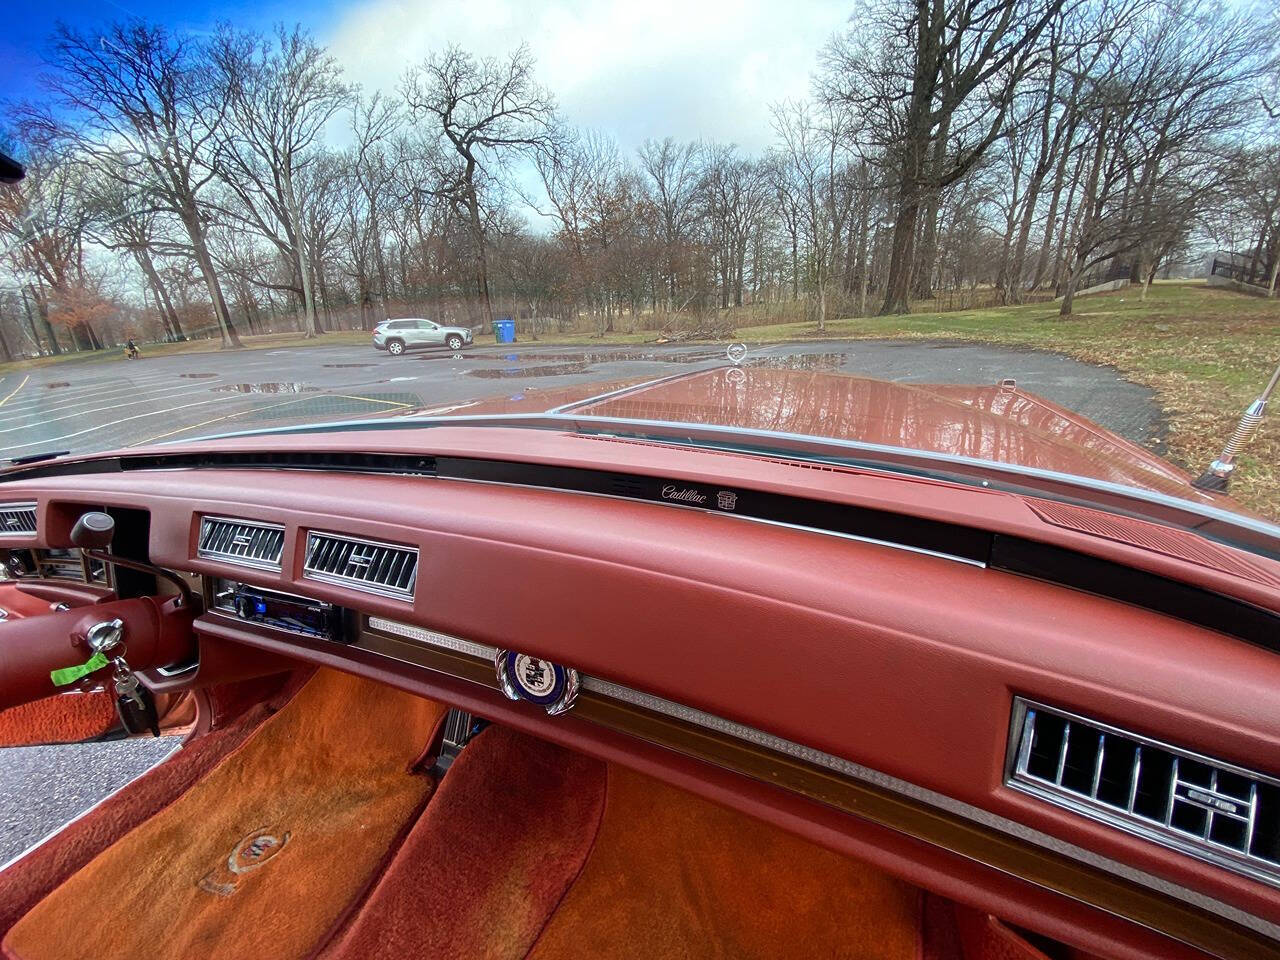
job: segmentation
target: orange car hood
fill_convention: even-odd
[[[1224,502],[1191,486],[1189,475],[1143,448],[1070,411],[1017,387],[907,384],[837,373],[758,367],[711,369],[648,383],[616,382],[542,391],[530,390],[513,397],[464,405],[454,411],[461,415],[558,411],[592,416],[705,424],[842,439],[955,455],[1086,477],[1211,503]]]

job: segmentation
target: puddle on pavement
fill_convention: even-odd
[[[467,371],[468,375],[477,377],[495,379],[559,376],[584,372],[588,366],[586,362],[523,367],[511,367],[495,369],[477,369]]]
[[[218,373],[184,373],[177,375],[181,378],[192,379],[208,379],[217,377]]]
[[[212,392],[232,392],[244,394],[281,394],[311,392],[318,391],[319,388],[296,382],[265,382],[261,383],[248,383],[226,384],[211,388]]]
[[[578,353],[542,353],[529,355],[523,358],[533,362],[550,360],[563,361],[574,361],[588,364],[624,361],[637,361],[688,364],[722,358],[722,354],[715,352],[684,353],[649,351],[589,351]]]
[[[839,369],[849,357],[849,353],[807,353],[782,356],[772,356],[748,358],[743,365],[750,366],[797,370],[808,370],[831,371]]]
[[[55,388],[70,387],[70,381],[58,381],[56,382],[51,382],[44,385],[47,388]]]
[[[322,364],[323,367],[330,368],[361,368],[373,366],[375,364],[367,363],[351,362],[353,363],[328,363]]]

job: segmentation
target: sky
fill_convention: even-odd
[[[58,20],[89,32],[106,20],[136,15],[195,32],[210,31],[220,20],[264,30],[276,22],[302,22],[330,47],[351,82],[391,92],[407,67],[452,42],[480,55],[500,55],[527,41],[537,61],[537,79],[554,93],[567,122],[612,134],[627,151],[650,137],[704,138],[736,143],[748,150],[759,150],[771,140],[769,104],[806,96],[818,48],[847,21],[852,0],[467,0],[371,0],[367,2],[306,4],[284,0],[166,3],[156,0],[53,0],[8,20],[0,37],[0,76],[6,98],[37,97],[41,51]]]

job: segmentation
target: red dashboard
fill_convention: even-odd
[[[699,504],[648,501],[576,490],[435,476],[217,465],[39,477],[4,483],[0,499],[35,501],[40,532],[28,545],[63,546],[79,513],[100,506],[147,511],[150,562],[180,572],[227,578],[327,601],[362,615],[358,634],[341,643],[248,624],[214,610],[195,621],[203,662],[173,685],[213,683],[262,652],[355,671],[633,766],[884,866],[906,878],[1086,949],[1115,956],[1203,956],[1192,943],[1243,956],[1280,931],[1280,887],[1186,855],[1008,787],[1014,697],[1022,697],[1264,773],[1280,773],[1280,656],[1206,616],[1176,617],[1139,597],[1129,602],[944,551],[739,516]],[[1263,619],[1280,609],[1280,563],[1224,548],[1197,553],[1169,532],[1161,550],[1144,549],[1046,520],[1043,506],[1008,493],[746,457],[521,432],[520,459],[547,467],[595,469],[814,500],[988,531],[1140,571],[1196,596],[1225,597]],[[303,569],[309,531],[327,531],[418,549],[416,588],[411,601],[317,580]],[[560,717],[505,698],[467,647],[522,650],[600,681],[580,707]],[[203,517],[229,517],[283,526],[280,573],[196,556]],[[512,461],[508,430],[433,429],[433,455]],[[354,448],[401,454],[424,441],[407,431],[306,438],[312,453]],[[412,630],[381,632],[368,617],[463,641],[462,652],[415,647]],[[624,710],[606,694],[614,686],[684,709],[661,716],[639,696]],[[266,451],[277,437],[203,445],[223,453]],[[1180,944],[1151,931],[1173,930]]]

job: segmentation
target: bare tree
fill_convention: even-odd
[[[701,145],[695,142],[678,143],[669,137],[660,141],[646,140],[639,150],[640,166],[649,183],[649,191],[664,255],[663,269],[666,283],[666,308],[668,312],[675,310],[681,261],[690,237],[695,211],[695,198],[701,177]]]
[[[315,160],[325,124],[349,101],[349,90],[341,81],[339,65],[299,26],[287,31],[282,25],[271,38],[222,29],[213,44],[212,56],[222,76],[229,110],[216,131],[218,163],[225,183],[241,203],[229,212],[275,245],[295,267],[296,285],[303,311],[303,334],[308,338],[318,335],[312,254],[308,248],[305,205],[309,199],[298,186]]]
[[[407,73],[402,92],[413,116],[433,119],[443,153],[453,153],[453,161],[441,166],[438,192],[466,212],[475,246],[476,286],[483,307],[485,324],[491,326],[493,318],[479,185],[483,174],[501,180],[513,155],[542,153],[553,145],[555,106],[553,98],[534,81],[534,61],[527,47],[522,45],[506,58],[477,58],[453,45]]]
[[[122,170],[146,192],[146,206],[173,214],[182,225],[209,295],[225,349],[241,345],[225,303],[207,240],[207,211],[200,194],[216,176],[211,160],[213,135],[225,116],[226,100],[220,93],[201,51],[191,39],[171,33],[166,28],[135,21],[110,25],[101,36],[90,36],[61,25],[54,38],[49,87],[62,108],[57,118],[46,116],[86,159],[103,160],[113,169]]]
[[[843,153],[845,136],[841,113],[830,109],[819,119],[806,104],[784,104],[774,108],[774,129],[781,143],[774,167],[777,193],[784,197],[783,204],[796,211],[799,230],[805,241],[807,272],[818,301],[817,331],[825,333],[832,276],[849,212],[848,193],[842,180],[846,175]]]
[[[1115,67],[1093,80],[1084,107],[1093,145],[1086,163],[1080,224],[1071,253],[1071,266],[1060,313],[1068,317],[1080,279],[1089,267],[1137,251],[1136,279],[1148,282],[1162,244],[1166,254],[1222,186],[1223,160],[1230,148],[1225,138],[1240,128],[1244,114],[1251,109],[1248,91],[1264,70],[1257,25],[1248,18],[1191,0],[1181,0],[1156,17],[1146,18],[1131,40],[1115,53]]]
[[[883,0],[860,9],[860,27],[832,41],[824,52],[821,90],[827,102],[853,110],[863,121],[865,130],[877,133],[896,174],[898,194],[892,252],[882,313],[907,313],[920,211],[927,199],[964,176],[1005,131],[1007,115],[1024,77],[1037,61],[1040,35],[1062,6],[1064,0],[1007,0],[999,3],[965,0],[944,4],[941,0]],[[889,51],[905,37],[908,42],[908,60],[895,57]]]
[[[102,345],[87,314],[79,308],[84,300],[82,293],[88,285],[84,254],[86,226],[89,215],[82,198],[86,169],[72,157],[47,147],[34,149],[26,159],[27,176],[17,187],[0,192],[0,249],[11,270],[23,281],[35,306],[39,323],[55,354],[59,352],[54,326],[67,327],[75,350],[99,349]]]

